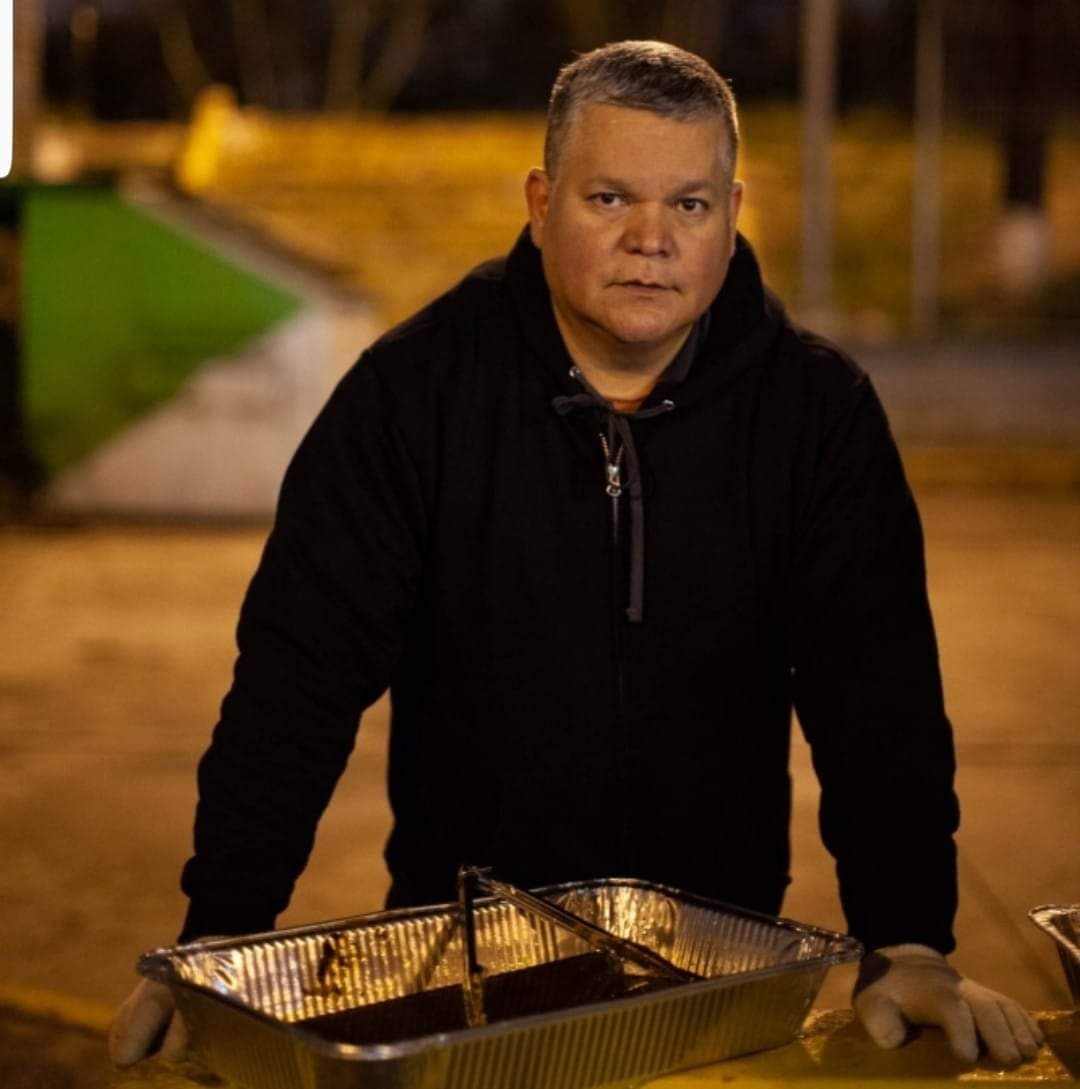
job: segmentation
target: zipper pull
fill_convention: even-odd
[[[606,437],[601,433],[599,437],[604,456],[606,473],[606,494],[613,499],[618,499],[622,493],[621,469],[622,453],[621,446],[613,455]]]

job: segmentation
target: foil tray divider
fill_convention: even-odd
[[[485,975],[483,967],[478,961],[475,910],[475,898],[481,878],[479,868],[463,866],[458,870],[457,881],[461,925],[463,929],[463,992],[466,1022],[469,1027],[477,1027],[487,1023],[484,997]]]
[[[489,869],[465,866],[459,869],[458,882],[459,894],[466,931],[467,954],[466,967],[468,976],[482,977],[475,962],[475,932],[473,916],[473,901],[476,888],[481,886],[493,895],[500,897],[527,914],[541,918],[567,931],[616,959],[629,961],[644,970],[681,982],[691,982],[701,978],[698,974],[679,968],[647,947],[588,922],[569,910],[518,888],[510,883],[495,878]]]

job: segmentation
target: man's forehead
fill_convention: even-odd
[[[697,159],[704,169],[692,172],[710,174],[723,165],[727,149],[727,133],[723,118],[718,114],[681,118],[661,114],[650,110],[605,103],[583,103],[576,107],[570,116],[560,160],[572,159],[591,173],[614,169],[620,160],[640,162],[644,154],[650,155],[649,166],[661,171],[681,160]],[[657,159],[652,158],[657,146],[662,146],[665,152]]]
[[[676,127],[680,129],[704,132],[724,131],[724,122],[721,113],[701,113],[685,116],[661,112],[646,108],[605,102],[585,102],[575,105],[568,118],[570,130],[583,128],[616,130],[620,129],[652,127],[660,129]]]

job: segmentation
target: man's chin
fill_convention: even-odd
[[[659,348],[669,343],[674,343],[685,337],[691,323],[676,324],[669,321],[622,320],[609,323],[605,329],[615,342],[627,348],[639,347],[644,350],[650,348]]]

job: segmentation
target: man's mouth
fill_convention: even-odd
[[[616,281],[616,286],[636,290],[650,292],[660,292],[672,290],[674,286],[657,282],[634,279],[627,279],[629,280]]]

